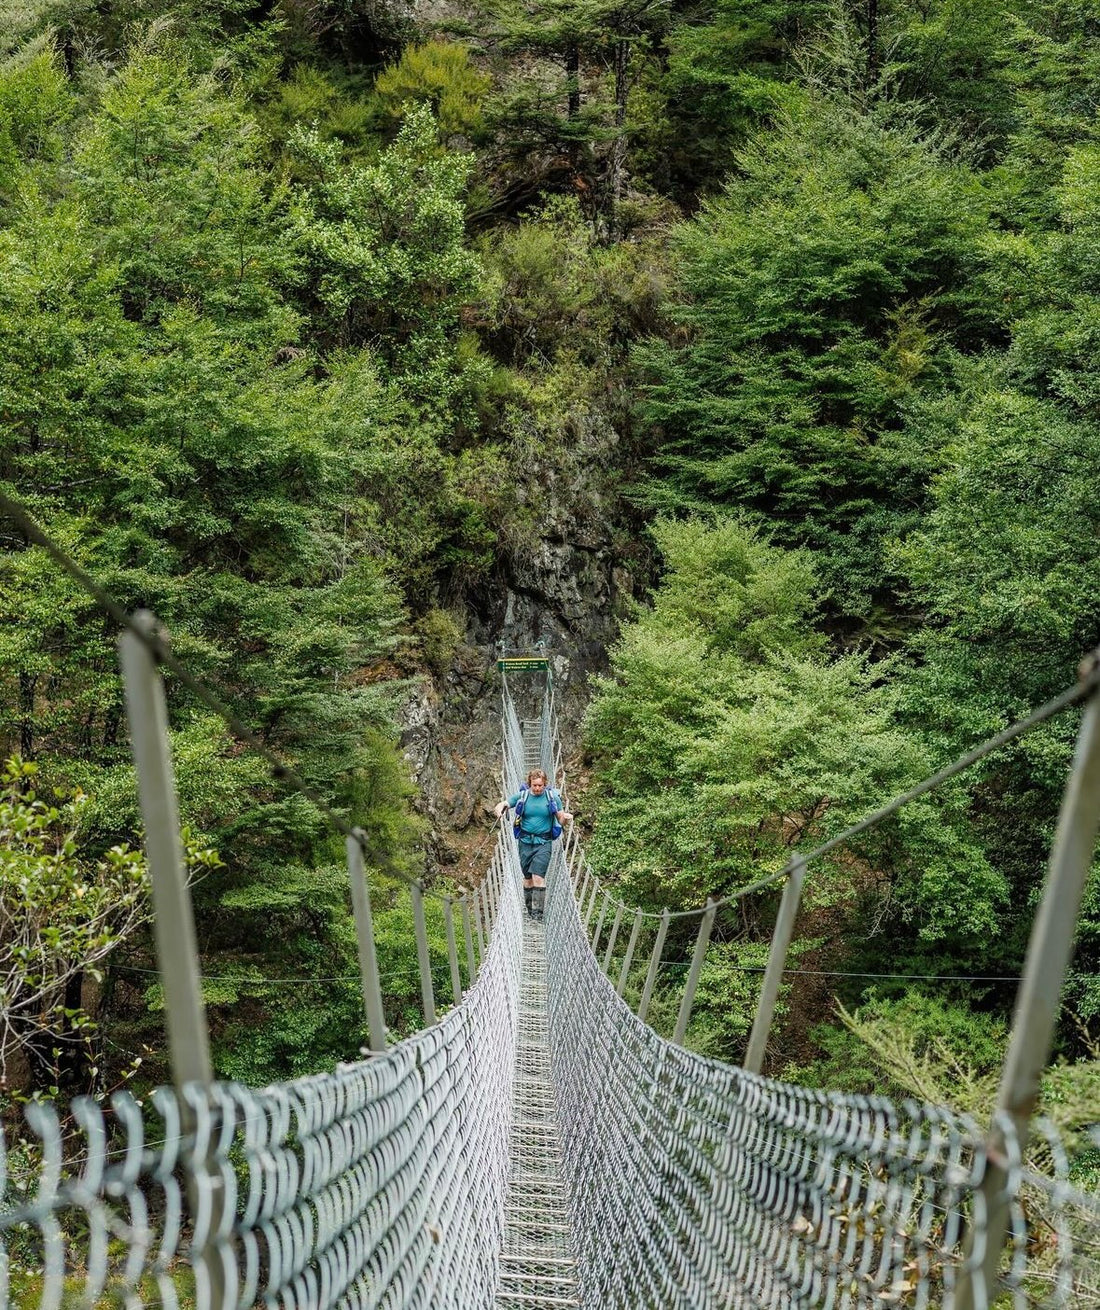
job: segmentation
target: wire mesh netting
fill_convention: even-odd
[[[51,1307],[67,1304],[178,1304],[298,1307],[474,1307],[491,1305],[495,1291],[508,1167],[520,929],[517,897],[503,897],[496,932],[475,987],[436,1025],[369,1061],[255,1092],[233,1084],[190,1088],[182,1101],[168,1088],[153,1092],[146,1113],[126,1094],[115,1095],[107,1112],[89,1099],[72,1103],[75,1130],[63,1138],[56,1112],[45,1104],[27,1106],[26,1120],[42,1158],[30,1186],[0,1157],[0,1306],[9,1302],[12,1264],[37,1275],[22,1285],[21,1302]],[[196,1262],[194,1288],[185,1264],[204,1249],[208,1258]]]
[[[1051,1170],[1043,1175],[1025,1166],[1007,1124],[1003,1126],[1003,1154],[990,1158],[984,1133],[972,1122],[938,1106],[830,1093],[765,1079],[676,1046],[639,1021],[619,996],[592,953],[563,867],[551,881],[546,927],[550,1043],[584,1306],[644,1310],[668,1307],[954,1307],[964,1258],[976,1267],[984,1254],[984,1217],[990,1202],[1004,1196],[1010,1202],[1010,1237],[996,1293],[975,1288],[973,1305],[1024,1306],[1099,1306],[1100,1200],[1070,1186],[1068,1163],[1053,1127],[1038,1121],[1032,1129]],[[981,1190],[988,1171],[996,1186]]]
[[[1073,1186],[1067,1148],[1051,1126],[1036,1121],[1025,1153],[1005,1121],[992,1139],[972,1122],[939,1106],[829,1093],[764,1079],[674,1045],[645,1025],[616,993],[589,946],[560,849],[551,865],[546,925],[523,923],[515,855],[508,837],[490,867],[495,925],[480,974],[463,1001],[430,1028],[368,1061],[257,1091],[230,1084],[155,1091],[143,1106],[121,1093],[106,1108],[87,1099],[73,1102],[64,1128],[47,1103],[26,1107],[28,1138],[0,1146],[0,1306],[117,1306],[340,1308],[580,1304],[595,1310],[925,1307],[977,1310],[1100,1306],[1100,1200]],[[509,791],[536,753],[556,782],[560,757],[549,694],[539,717],[522,726],[505,692],[503,781]],[[1007,1238],[996,1288],[967,1278],[985,1258],[987,1220],[1007,1202]]]

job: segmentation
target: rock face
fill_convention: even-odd
[[[607,652],[634,592],[637,564],[620,559],[612,526],[599,522],[590,497],[582,516],[555,500],[544,505],[521,553],[505,558],[496,591],[485,601],[483,613],[472,609],[454,616],[466,630],[444,675],[422,680],[404,708],[402,746],[420,793],[420,805],[432,828],[427,848],[429,878],[440,871],[467,882],[479,878],[493,835],[493,807],[501,796],[500,761],[500,676],[495,665],[500,652],[545,651],[550,659],[558,716],[567,758],[576,757],[590,676],[607,668]],[[540,673],[513,673],[510,686],[520,717],[535,717],[540,709],[545,676]]]

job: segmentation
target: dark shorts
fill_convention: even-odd
[[[518,844],[519,857],[523,876],[525,880],[535,877],[545,878],[547,873],[553,849],[553,842],[549,841],[538,844],[529,843],[521,840]]]

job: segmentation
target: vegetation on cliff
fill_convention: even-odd
[[[735,0],[449,4],[426,18],[381,4],[27,0],[8,7],[0,41],[0,479],[123,604],[155,609],[186,660],[325,796],[356,813],[384,890],[378,908],[392,1021],[398,1029],[417,986],[400,936],[395,876],[425,860],[393,723],[408,677],[447,667],[463,609],[488,617],[495,581],[565,486],[576,521],[608,520],[624,559],[652,582],[595,692],[586,732],[594,779],[582,805],[596,861],[647,907],[693,905],[777,867],[792,846],[818,841],[1065,685],[1100,637],[1096,241],[1100,223],[1098,3]],[[790,990],[769,1067],[795,1076],[905,1091],[943,1044],[995,1064],[1012,988],[938,977],[1017,974],[1073,738],[1072,715],[999,755],[816,872],[797,952],[808,974]],[[159,1045],[156,991],[137,909],[136,810],[109,624],[44,556],[4,525],[0,561],[0,754],[32,762],[65,861],[9,860],[100,890],[127,881],[113,949],[92,960],[102,982],[42,1002],[35,1022],[81,1032],[81,1058],[45,1039],[17,1074],[24,1089],[102,1090]],[[181,687],[168,688],[183,810],[204,868],[195,892],[220,1071],[257,1082],[354,1054],[356,975],[339,846]],[[693,1041],[735,1059],[772,906],[720,920]],[[1080,1062],[1100,1039],[1100,883],[1091,885],[1059,1051]],[[916,1062],[887,1058],[886,1024]]]

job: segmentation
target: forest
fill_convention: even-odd
[[[474,623],[499,627],[501,583],[551,521],[600,526],[637,582],[573,747],[579,812],[593,864],[634,904],[687,910],[769,874],[1062,690],[1100,639],[1100,0],[435,0],[5,0],[0,25],[0,482],[123,607],[150,607],[169,628],[175,652],[324,797],[366,830],[388,1013],[396,1035],[418,1023],[416,959],[399,893],[402,875],[452,876],[434,863],[398,739],[399,709],[419,680],[445,680]],[[110,619],[12,523],[0,521],[0,997],[5,1011],[0,1111],[25,1098],[150,1087],[167,1076],[138,812]],[[794,1082],[989,1108],[1079,717],[1067,712],[814,866],[765,1071]],[[354,1057],[362,1023],[342,843],[210,711],[170,683],[173,742],[218,1075],[258,1085]],[[742,1055],[778,899],[764,895],[719,916],[688,1042],[733,1062]],[[1100,1081],[1100,876],[1091,878],[1044,1104],[1067,1128],[1093,1120]],[[670,1027],[676,968],[652,1016]]]

